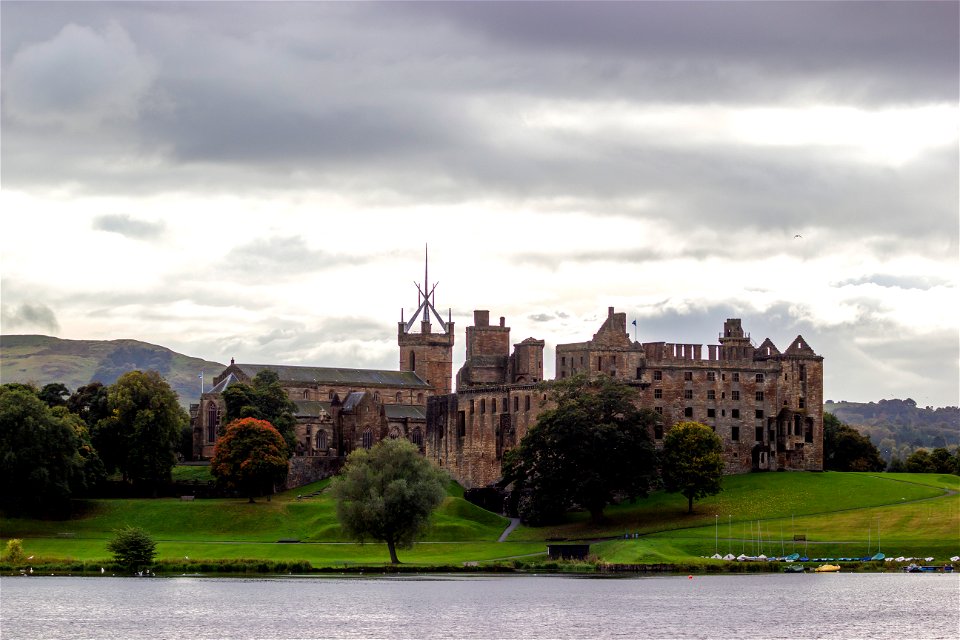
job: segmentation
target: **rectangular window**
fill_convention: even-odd
[[[806,380],[806,372],[805,365],[799,365],[799,378],[802,382]]]
[[[663,394],[662,395],[662,390],[661,388],[657,388],[655,389],[654,390],[654,398],[657,399],[661,399]]]
[[[798,408],[803,409],[805,408],[805,400],[802,396],[798,400]]]
[[[525,395],[525,405],[524,410],[529,412],[530,408],[530,402],[531,398],[528,394],[526,397]]]
[[[763,401],[764,399],[764,392],[762,391],[758,391],[755,393],[755,397],[756,401]]]
[[[641,379],[642,375],[642,368],[638,367],[636,370],[636,377],[638,380]]]
[[[721,417],[725,417],[726,415],[725,409],[721,409]]]
[[[565,366],[566,364],[566,357],[564,356],[562,356],[561,361],[562,366]]]
[[[710,418],[715,418],[716,416],[716,410],[713,408],[708,408],[707,411],[707,417]]]
[[[734,372],[736,373],[732,373],[732,381],[735,382],[739,382],[740,376],[739,377],[739,372]]]
[[[684,398],[687,399],[693,399],[693,391],[692,389],[688,389],[684,391]]]
[[[659,440],[663,438],[663,426],[660,424],[656,424],[654,427],[654,433],[655,439]],[[661,410],[657,413],[662,413],[662,409],[663,408],[657,408]]]
[[[475,400],[471,398],[470,403],[470,411],[469,409],[470,414],[474,414],[475,410]]]
[[[684,381],[692,381],[693,379],[693,372],[691,371],[685,371],[683,375],[684,375]]]
[[[759,409],[755,410],[755,418],[758,419],[763,419],[764,417],[764,412],[762,409]]]
[[[811,419],[807,419],[804,429],[804,438],[805,442],[809,443],[813,443],[813,425]]]
[[[739,409],[732,409],[731,412],[731,417],[734,419],[739,419],[740,417],[740,413]]]
[[[519,396],[514,396],[513,401],[513,411],[515,412],[519,411]]]
[[[480,399],[480,412],[481,414],[485,414],[485,399]]]
[[[496,414],[497,412],[497,401],[496,399],[492,399],[491,404],[491,413]]]
[[[457,429],[457,436],[462,439],[465,435],[465,416],[463,411],[458,412]]]
[[[692,418],[693,416],[693,408],[691,407],[686,407],[684,410],[684,416],[688,418]]]
[[[597,361],[597,368],[598,370],[602,370],[602,356],[598,356]]]
[[[716,379],[716,373],[712,371],[708,372],[707,373],[707,381],[715,381]]]
[[[755,430],[755,439],[758,443],[763,441],[763,427],[756,427]]]
[[[734,441],[739,441],[740,439],[740,433],[739,426],[733,426],[731,429],[731,440]]]
[[[661,416],[663,413],[663,407],[661,406],[656,406],[654,409],[656,413],[660,414]]]
[[[662,371],[660,370],[655,370],[653,373],[653,380],[656,381],[661,381],[662,379]]]
[[[716,398],[715,390],[708,390],[706,394],[707,399],[710,400],[715,400]]]
[[[731,399],[734,401],[739,401],[740,399],[740,392],[737,390],[735,390],[731,392]]]
[[[755,377],[755,381],[758,383],[763,383],[764,381],[764,374],[762,373],[757,373]]]

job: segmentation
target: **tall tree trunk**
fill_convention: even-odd
[[[394,540],[387,540],[386,542],[390,556],[392,564],[401,564],[396,554],[396,548]]]
[[[692,496],[688,496],[688,514],[692,514],[693,504],[693,496],[691,495]]]

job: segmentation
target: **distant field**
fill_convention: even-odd
[[[446,500],[435,515],[423,542],[399,555],[406,564],[445,566],[543,554],[547,538],[591,539],[593,553],[602,561],[622,563],[691,563],[716,552],[776,555],[806,550],[809,556],[860,556],[880,550],[891,555],[949,557],[960,552],[960,477],[916,474],[770,473],[725,477],[723,493],[695,504],[695,513],[687,516],[685,499],[675,494],[656,493],[647,499],[609,508],[610,521],[600,526],[587,523],[586,514],[572,514],[565,524],[544,528],[519,527],[505,544],[496,542],[509,520],[464,501],[461,488],[451,482]],[[67,522],[6,518],[0,524],[0,536],[23,538],[26,552],[39,557],[97,563],[109,558],[105,545],[115,529],[129,524],[143,527],[157,539],[160,558],[304,560],[318,567],[378,565],[388,560],[384,544],[356,545],[341,535],[326,480],[249,504],[243,499],[181,501],[177,499],[92,500],[79,503],[83,514]],[[278,544],[278,540],[299,540],[300,544]],[[798,533],[807,540],[793,542]],[[296,499],[320,491],[315,497]]]

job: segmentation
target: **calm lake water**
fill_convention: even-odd
[[[244,578],[150,578],[5,577],[0,580],[0,630],[4,639],[125,639],[454,638],[703,638],[720,639],[773,638],[960,638],[960,576],[937,574],[839,574],[826,574],[595,578],[556,576],[476,576]]]

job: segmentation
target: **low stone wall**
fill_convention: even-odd
[[[290,459],[286,486],[288,490],[335,475],[342,467],[343,459],[336,456],[295,456]]]

